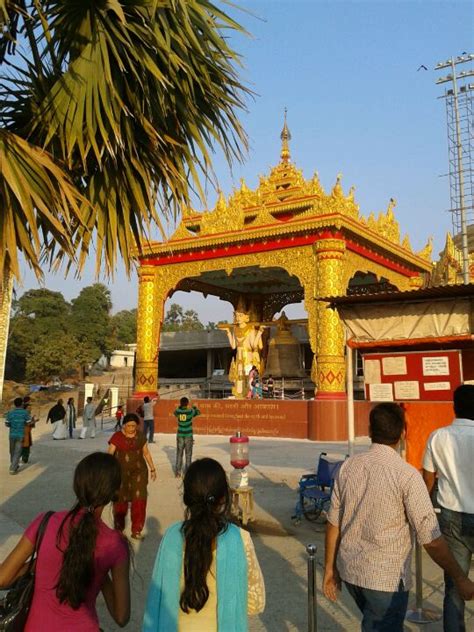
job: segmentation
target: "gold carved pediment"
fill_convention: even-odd
[[[408,236],[405,236],[402,242],[400,242],[400,227],[393,210],[396,205],[396,200],[391,197],[386,213],[380,212],[377,218],[373,212],[371,212],[367,219],[361,218],[361,219],[369,229],[396,245],[401,245],[401,247],[410,252],[412,252]]]
[[[462,254],[461,250],[457,248],[449,231],[446,237],[445,247],[440,253],[439,258],[434,267],[431,282],[433,286],[442,285],[449,285],[462,282]]]
[[[200,221],[200,235],[211,235],[219,233],[225,233],[238,231],[242,229],[244,225],[244,212],[242,206],[231,199],[227,203],[222,193],[220,193],[217,203],[213,211],[202,213]]]
[[[424,259],[428,261],[431,261],[433,246],[433,239],[434,238],[430,237],[427,242],[423,249],[416,253],[419,257]]]
[[[359,219],[359,205],[356,204],[355,199],[355,187],[351,187],[348,195],[346,196],[342,188],[341,182],[342,178],[342,174],[337,174],[336,182],[329,196],[325,196],[325,199],[321,200],[320,207],[323,212],[330,213],[340,213],[348,217],[355,219]]]

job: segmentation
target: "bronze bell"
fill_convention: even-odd
[[[305,376],[305,372],[302,364],[302,356],[299,342],[291,332],[283,313],[282,315],[285,319],[281,322],[277,321],[278,327],[275,336],[269,341],[265,372],[266,376],[270,375],[277,378],[300,378]]]

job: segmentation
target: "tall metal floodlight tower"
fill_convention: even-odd
[[[461,248],[463,263],[463,282],[468,284],[470,279],[469,266],[469,236],[471,241],[471,250],[474,249],[474,185],[474,124],[473,109],[474,83],[468,82],[469,78],[474,77],[474,69],[468,69],[457,72],[458,65],[474,61],[474,54],[464,54],[437,64],[434,70],[450,69],[449,75],[437,79],[436,84],[449,84],[440,98],[444,98],[446,103],[448,142],[450,192],[453,230],[455,241]]]

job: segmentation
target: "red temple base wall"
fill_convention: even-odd
[[[195,401],[202,414],[196,418],[193,425],[195,434],[214,434],[231,435],[238,430],[252,436],[309,439],[317,441],[342,441],[347,439],[347,402],[343,400],[285,401],[280,400],[208,400]],[[176,420],[173,414],[178,405],[178,400],[169,400],[161,399],[155,406],[155,432],[174,433],[176,430]],[[372,405],[367,402],[355,402],[355,426],[356,436],[368,436],[368,414]],[[134,412],[143,399],[130,398],[127,403],[127,412]]]
[[[193,421],[193,429],[196,434],[216,434],[229,435],[233,434],[238,430],[246,434],[254,436],[273,437],[307,438],[308,401],[292,402],[277,400],[214,400],[199,400],[194,402],[202,413]],[[179,402],[175,400],[160,400],[155,407],[155,428],[157,432],[176,433],[176,419],[173,414]]]
[[[338,400],[283,401],[281,400],[199,400],[195,402],[202,414],[193,421],[195,434],[232,435],[238,430],[252,436],[306,439],[325,442],[347,440],[347,402]],[[452,402],[406,402],[405,406],[407,419],[407,460],[419,469],[426,442],[430,433],[437,428],[451,423],[454,416]],[[158,401],[155,406],[155,432],[176,433],[176,420],[173,414],[178,405],[178,400],[163,400]],[[366,401],[354,401],[355,437],[368,436],[369,415],[371,408],[376,404]],[[134,412],[143,399],[130,398],[127,403],[127,412]]]

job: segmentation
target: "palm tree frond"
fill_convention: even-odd
[[[10,269],[16,278],[21,277],[17,252],[22,252],[27,262],[34,270],[39,278],[42,274],[40,262],[45,239],[53,239],[68,257],[74,257],[74,251],[70,241],[73,231],[82,224],[80,213],[81,196],[68,177],[46,152],[8,131],[0,130],[0,163],[2,167],[0,175],[0,198],[4,204],[0,222],[0,270]]]

